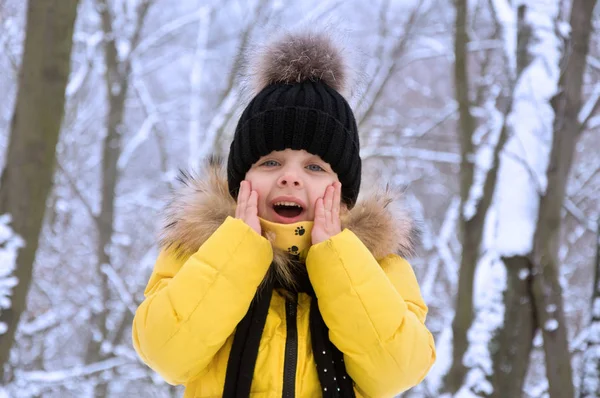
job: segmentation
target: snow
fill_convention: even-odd
[[[128,234],[118,233],[114,233],[112,237],[111,238],[111,242],[116,245],[119,245],[124,247],[128,247],[130,246],[132,242],[132,238]]]
[[[135,314],[136,309],[136,305],[131,294],[128,290],[124,281],[112,267],[108,264],[101,264],[101,271],[108,277],[111,282],[113,286],[117,291],[118,296],[128,308],[131,313]]]
[[[237,102],[240,93],[238,88],[233,88],[226,96],[223,100],[220,107],[215,110],[214,114],[202,139],[203,145],[199,146],[195,155],[190,158],[190,164],[197,164],[198,161],[207,157],[213,150],[213,144],[218,133],[221,127],[223,127],[227,120],[227,116],[233,111]],[[192,135],[192,131],[190,131],[190,136]]]
[[[51,309],[38,317],[33,321],[28,323],[24,323],[20,328],[20,332],[26,335],[32,335],[37,332],[45,329],[51,325],[55,325],[58,321],[58,317],[55,311]]]
[[[129,362],[129,360],[122,358],[111,358],[106,360],[85,366],[76,366],[72,368],[53,371],[33,371],[17,372],[17,378],[30,382],[43,382],[47,383],[58,382],[63,382],[66,380],[89,375],[118,367],[123,365]]]
[[[151,32],[146,36],[144,36],[134,51],[135,55],[140,55],[148,51],[166,37],[173,34],[190,24],[198,22],[199,18],[205,14],[204,8],[200,8],[195,12],[191,13],[187,13],[161,26],[157,29]]]
[[[195,53],[193,59],[193,64],[190,76],[191,97],[189,107],[189,129],[188,133],[189,141],[189,160],[188,164],[192,167],[197,167],[204,157],[200,152],[201,130],[201,118],[202,82],[204,74],[204,66],[207,55],[208,37],[210,29],[210,8],[205,6],[202,9],[198,23]],[[207,138],[202,136],[206,143]],[[211,145],[213,140],[209,140]]]
[[[405,148],[398,146],[394,147],[386,146],[388,147],[374,148],[368,148],[361,149],[361,158],[364,160],[373,157],[378,157],[411,158],[425,161],[452,164],[460,164],[460,155],[455,153],[415,148]]]
[[[595,107],[597,102],[600,101],[600,84],[595,84],[593,92],[588,99],[583,105],[579,113],[578,118],[579,123],[583,123],[592,116]]]
[[[474,161],[474,179],[469,191],[469,197],[463,208],[463,216],[468,220],[475,216],[480,201],[483,195],[484,185],[490,170],[493,166],[493,160],[494,149],[497,147],[504,121],[504,115],[499,112],[495,106],[495,101],[489,99],[484,105],[485,112],[487,116],[487,122],[479,127],[473,134],[472,140],[476,153],[470,156],[469,161]],[[498,87],[490,94],[491,98],[495,98],[498,94]],[[489,132],[488,142],[483,141],[484,135]]]
[[[112,97],[113,96],[117,96],[121,93],[122,89],[122,88],[121,84],[117,82],[113,82],[111,85],[110,89]]]
[[[434,239],[433,246],[437,251],[439,258],[431,262],[427,270],[427,272],[421,283],[421,292],[426,302],[436,299],[433,293],[436,281],[437,283],[439,266],[441,262],[447,277],[453,289],[458,281],[458,276],[459,265],[454,258],[449,246],[451,239],[455,236],[455,232],[457,228],[458,211],[460,204],[460,200],[456,195],[452,200],[448,207],[438,236]]]
[[[117,51],[118,53],[118,57],[121,61],[125,60],[129,57],[131,48],[130,49],[130,45],[129,40],[118,40],[116,44]]]
[[[121,153],[118,161],[117,166],[119,170],[124,170],[126,166],[133,154],[149,137],[153,127],[158,121],[157,114],[150,114],[144,121],[135,136],[127,142]]]
[[[66,96],[71,97],[80,90],[84,83],[88,74],[89,70],[89,64],[85,61],[77,70],[72,76],[69,80],[66,90]]]
[[[533,346],[537,348],[541,348],[543,345],[543,336],[540,330],[537,330],[534,336],[533,341]]]
[[[554,21],[558,12],[558,5],[541,2],[530,2],[526,16],[534,28],[536,43],[531,46],[532,53],[535,57],[530,65],[524,70],[515,87],[513,110],[509,117],[509,122],[512,133],[502,154],[494,202],[498,213],[497,240],[496,247],[503,256],[525,255],[531,251],[537,218],[539,197],[546,189],[546,171],[552,136],[554,116],[549,100],[556,92],[559,75],[560,43],[553,32]]]
[[[435,340],[436,348],[437,358],[430,371],[426,379],[430,390],[434,391],[438,391],[442,388],[443,382],[443,378],[450,368],[452,360],[452,333],[451,320],[450,318],[445,327]]]
[[[600,344],[600,320],[594,320],[596,321],[592,322],[588,329],[587,341],[590,343],[596,344]]]
[[[571,32],[571,27],[569,23],[565,21],[559,21],[556,26],[559,32],[562,37],[567,38],[570,36]]]
[[[600,340],[595,344],[587,348],[584,353],[582,375],[582,386],[581,397],[597,397],[597,393],[600,392],[600,371],[599,367],[600,359]]]
[[[486,377],[493,373],[492,361],[489,350],[489,344],[496,330],[504,324],[504,312],[503,293],[506,288],[506,268],[493,251],[489,251],[479,262],[475,276],[474,304],[475,314],[474,322],[468,332],[469,347],[463,359],[464,365],[469,368],[463,388],[470,391],[492,393],[492,387]]]
[[[494,0],[491,2],[497,17],[498,21],[503,28],[502,31],[502,37],[504,45],[504,54],[507,61],[507,66],[512,77],[514,77],[516,73],[516,50],[517,46],[516,23],[516,15],[515,10],[510,3],[509,0]]]
[[[520,280],[524,280],[528,278],[530,274],[530,270],[526,268],[521,268],[523,269],[519,270],[519,274],[518,275]]]
[[[0,309],[9,309],[11,305],[12,290],[18,283],[18,278],[12,275],[16,268],[16,263],[19,249],[25,246],[23,239],[13,231],[10,226],[11,218],[8,214],[0,215]],[[0,335],[5,334],[9,326],[0,321]]]
[[[558,321],[556,319],[550,318],[552,319],[549,319],[545,322],[544,327],[545,330],[550,332],[555,331],[558,329],[559,325]]]

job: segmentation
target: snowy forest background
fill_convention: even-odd
[[[413,264],[430,311],[427,323],[436,338],[438,361],[424,382],[402,397],[600,397],[600,267],[598,229],[600,214],[600,12],[595,0],[458,0],[364,1],[198,0],[0,0],[0,169],[0,379],[0,397],[180,397],[182,389],[167,385],[138,359],[131,345],[131,322],[157,255],[156,237],[162,208],[179,168],[194,166],[209,153],[225,154],[243,104],[243,50],[266,39],[279,28],[291,29],[318,24],[343,37],[359,76],[350,102],[356,110],[366,174],[406,187],[406,200],[422,223],[423,239]]]

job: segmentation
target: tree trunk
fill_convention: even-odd
[[[595,272],[593,288],[593,292],[591,300],[591,321],[588,330],[586,349],[583,356],[582,373],[580,392],[580,398],[591,398],[600,397],[600,223],[599,221],[597,235],[597,249],[595,267]]]
[[[108,358],[108,353],[103,351],[102,343],[106,341],[108,333],[106,322],[108,311],[106,307],[110,299],[110,293],[107,274],[101,270],[104,265],[112,266],[110,255],[110,247],[114,229],[115,191],[118,178],[117,162],[121,153],[121,129],[127,91],[125,86],[119,90],[113,89],[111,92],[111,84],[121,84],[106,77],[109,100],[109,108],[107,118],[107,134],[103,143],[101,179],[102,183],[101,202],[101,209],[97,219],[98,231],[96,272],[100,282],[99,291],[99,297],[102,305],[93,317],[93,334],[87,348],[86,363],[90,364]],[[106,383],[97,383],[95,397],[105,397],[107,387]],[[110,75],[110,65],[107,69],[107,75]],[[105,52],[107,57],[111,50]]]
[[[498,398],[521,396],[529,365],[532,342],[537,326],[531,289],[532,277],[532,263],[526,256],[501,257],[501,259],[506,269],[507,281],[506,289],[503,296],[504,318],[503,326],[495,331],[490,347],[490,352],[493,364],[493,372],[489,380],[492,386],[493,391],[490,397]],[[527,22],[526,15],[527,7],[523,5],[518,7],[517,32],[516,65],[516,80],[520,79],[523,73],[532,61],[532,55],[529,50],[533,35],[533,29]]]
[[[574,389],[561,285],[559,281],[559,270],[560,226],[567,181],[581,128],[578,117],[582,101],[582,88],[591,31],[591,19],[596,0],[574,0],[571,11],[571,37],[570,50],[565,71],[559,82],[561,92],[554,101],[555,115],[554,131],[547,174],[547,187],[545,194],[541,197],[532,255],[534,271],[533,292],[538,323],[542,330],[550,397],[561,398],[574,397]]]
[[[453,336],[453,350],[451,367],[444,379],[445,390],[455,394],[460,388],[467,371],[463,359],[469,345],[467,334],[473,322],[473,295],[475,272],[480,253],[486,216],[491,205],[497,180],[500,154],[508,139],[508,125],[504,123],[493,151],[493,162],[485,177],[481,198],[474,204],[475,208],[473,214],[467,214],[466,206],[470,199],[470,190],[474,183],[475,167],[473,160],[475,149],[473,139],[476,123],[470,109],[467,50],[468,38],[466,26],[468,6],[466,0],[458,0],[456,4],[455,75],[457,101],[459,105],[461,154],[460,189],[461,201],[459,221],[462,245],[462,253],[457,293],[455,317],[452,324]],[[512,106],[512,100],[509,99],[505,114],[509,113]]]
[[[507,271],[507,283],[503,301],[505,310],[504,319],[504,326],[496,331],[490,347],[493,363],[493,373],[490,381],[494,392],[489,396],[494,398],[517,397],[522,395],[525,378],[528,370],[531,350],[536,327],[535,314],[531,294],[531,265],[528,258],[521,256],[502,258]]]
[[[1,310],[0,321],[8,326],[6,332],[0,338],[0,381],[4,378],[4,366],[8,360],[15,333],[21,314],[25,309],[26,299],[32,275],[32,268],[43,222],[47,198],[52,186],[56,147],[64,113],[65,91],[69,76],[73,33],[78,0],[45,0],[29,2],[27,10],[27,24],[22,61],[19,75],[18,92],[13,115],[5,168],[0,179],[0,214],[9,214],[12,218],[12,228],[24,239],[26,246],[18,252],[15,275],[18,279],[18,284],[14,289],[11,308]]]
[[[451,368],[445,378],[445,388],[454,394],[460,387],[467,370],[463,363],[463,358],[468,346],[467,333],[473,321],[473,286],[475,267],[479,254],[479,245],[480,239],[467,227],[464,215],[464,206],[468,200],[470,188],[474,177],[474,166],[471,159],[474,151],[472,137],[475,127],[475,121],[470,110],[467,47],[469,40],[466,27],[468,6],[466,0],[456,0],[455,38],[454,46],[455,54],[455,64],[454,73],[456,97],[459,105],[459,119],[461,154],[460,177],[460,189],[461,203],[459,220],[462,245],[462,253],[458,285],[455,317],[452,324],[453,334],[453,355]]]
[[[107,317],[109,310],[107,306],[110,299],[110,291],[108,277],[103,270],[104,266],[112,267],[110,255],[112,237],[114,232],[116,187],[119,179],[118,162],[122,152],[122,140],[125,105],[130,84],[129,80],[131,73],[131,62],[130,53],[125,59],[120,60],[115,41],[113,18],[110,12],[109,4],[104,0],[98,0],[102,27],[105,39],[104,45],[105,71],[105,88],[108,99],[108,111],[106,117],[106,123],[107,133],[103,143],[101,178],[101,208],[97,220],[98,233],[96,273],[100,282],[99,291],[99,298],[102,304],[97,312],[93,316],[93,332],[87,347],[86,364],[91,364],[108,358],[113,354],[104,349],[103,344],[110,345],[118,343],[117,339],[123,334],[125,323],[130,317],[125,313],[124,320],[116,333],[116,337],[113,342],[108,340]],[[139,40],[142,25],[149,8],[151,1],[147,0],[139,3],[138,7],[137,24],[130,45],[132,52]],[[95,385],[94,397],[106,397],[108,386],[106,381],[101,380]]]

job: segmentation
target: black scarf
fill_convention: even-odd
[[[228,398],[249,398],[261,336],[263,332],[272,295],[275,288],[284,287],[274,278],[268,277],[255,296],[247,313],[237,326],[228,362],[223,397]],[[327,328],[320,313],[316,296],[308,278],[305,267],[297,267],[296,275],[297,287],[293,293],[303,292],[308,294],[312,297],[309,315],[311,341],[318,375],[322,390],[323,397],[327,398],[332,397],[338,398],[355,397],[352,380],[346,371],[343,355],[335,345],[329,340]]]

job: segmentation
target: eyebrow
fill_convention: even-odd
[[[307,160],[311,161],[315,160],[320,162],[324,162],[324,160],[323,160],[317,155],[311,154],[309,158],[307,158]]]

